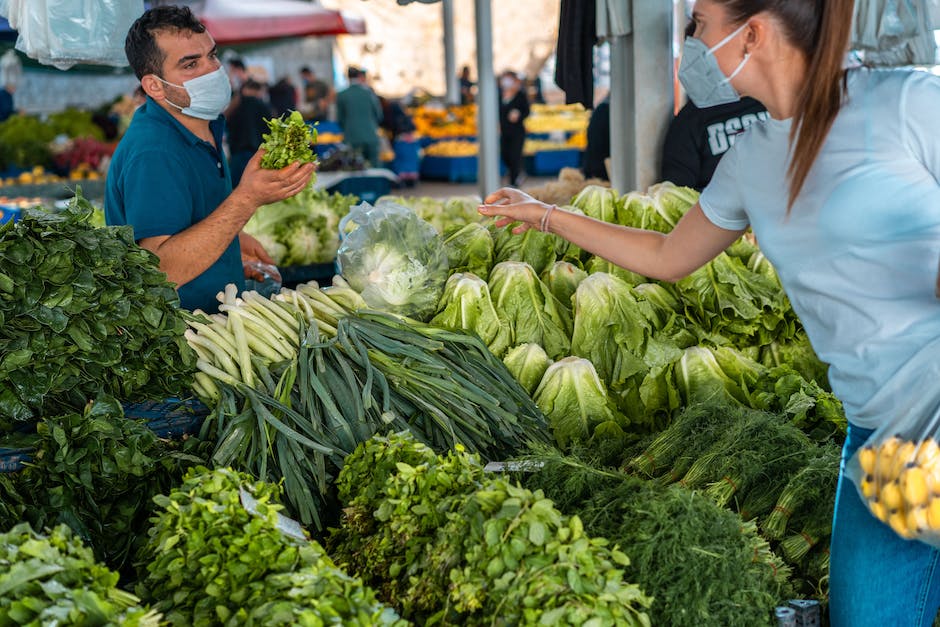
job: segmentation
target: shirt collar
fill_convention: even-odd
[[[194,145],[205,143],[198,137],[183,125],[163,107],[160,105],[149,96],[147,96],[146,101],[142,108],[145,115],[160,123],[170,126],[176,129],[189,144]],[[209,126],[217,145],[221,148],[225,122],[224,116],[220,115],[218,118],[209,122]]]

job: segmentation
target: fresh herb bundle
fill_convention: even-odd
[[[409,618],[428,624],[491,625],[604,624],[647,626],[651,623],[643,610],[651,602],[636,585],[625,583],[622,568],[630,563],[628,557],[602,539],[586,535],[578,516],[563,516],[544,495],[511,484],[504,478],[485,478],[478,459],[459,449],[444,456],[436,456],[406,433],[371,439],[352,454],[340,476],[340,494],[347,498],[344,525],[332,535],[337,555],[372,577]]]
[[[25,519],[38,529],[64,523],[73,529],[110,568],[121,569],[142,541],[141,535],[152,509],[151,498],[178,482],[187,466],[199,462],[199,458],[175,449],[195,447],[196,439],[180,445],[161,440],[143,423],[125,418],[120,404],[112,398],[103,397],[88,405],[83,411],[44,418],[37,426],[38,439],[32,460],[24,470],[1,477],[3,500],[12,506],[0,508],[0,526],[5,528]]]
[[[395,613],[375,600],[374,592],[336,567],[318,543],[308,540],[297,525],[281,517],[280,488],[227,469],[194,468],[187,474],[182,485],[165,496],[154,498],[161,511],[154,518],[149,541],[141,555],[147,573],[139,587],[141,595],[153,600],[171,625],[404,625]]]
[[[263,141],[261,148],[266,151],[261,161],[261,167],[267,169],[280,169],[296,162],[303,164],[317,162],[310,145],[316,141],[316,131],[306,123],[300,113],[294,110],[288,116],[266,120],[269,128],[269,133],[263,134]]]
[[[738,515],[717,505],[710,499],[679,486],[664,486],[610,469],[595,466],[590,458],[566,457],[559,452],[545,447],[532,455],[544,466],[527,477],[526,484],[534,489],[544,489],[546,496],[556,501],[564,512],[578,513],[588,534],[606,537],[632,558],[625,577],[637,582],[654,600],[650,613],[653,624],[684,626],[748,626],[770,624],[772,608],[790,595],[789,570],[758,534],[754,523],[743,523]]]
[[[101,391],[126,400],[161,399],[188,394],[196,359],[183,337],[185,328],[175,289],[158,269],[157,257],[136,245],[131,227],[96,228],[85,222],[93,208],[78,192],[69,208],[58,214],[26,209],[21,220],[0,225],[0,345],[5,346],[0,364],[0,433],[10,431],[15,421],[27,421],[67,411],[78,411]]]
[[[95,561],[91,551],[64,525],[53,528],[45,535],[35,533],[27,523],[21,523],[0,536],[0,625],[124,625],[128,627],[155,627],[160,624],[160,614],[141,608],[138,597],[117,588],[118,575]]]

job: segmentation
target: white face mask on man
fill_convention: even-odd
[[[231,101],[232,87],[228,77],[222,65],[217,70],[184,82],[182,85],[173,84],[155,75],[157,79],[166,84],[185,90],[189,96],[190,106],[182,107],[167,99],[167,103],[181,111],[185,115],[209,121],[215,120],[225,109]]]
[[[744,58],[730,76],[726,77],[720,68],[714,54],[718,50],[740,33],[748,25],[745,23],[710,49],[699,39],[690,37],[685,40],[678,76],[683,87],[696,107],[705,108],[740,101],[740,95],[730,82],[744,67],[749,59],[749,54],[745,53]]]

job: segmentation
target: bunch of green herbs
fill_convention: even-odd
[[[294,110],[288,115],[266,120],[270,132],[264,134],[261,146],[265,153],[261,161],[261,167],[265,169],[280,169],[295,163],[316,163],[316,157],[311,147],[316,141],[316,129],[306,123],[301,114]]]
[[[131,227],[94,228],[87,221],[94,208],[78,193],[66,210],[56,213],[26,209],[21,220],[0,225],[0,345],[5,346],[0,364],[0,433],[11,431],[13,424],[67,411],[77,411],[102,392],[127,400],[160,399],[188,395],[196,358],[183,337],[185,326],[176,291],[159,269],[156,256],[136,245]]]

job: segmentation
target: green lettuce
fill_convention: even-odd
[[[479,223],[471,223],[461,226],[453,226],[444,231],[444,244],[449,262],[450,272],[469,272],[486,280],[494,263],[494,241],[490,230]]]
[[[616,265],[600,257],[592,256],[585,265],[585,269],[588,274],[605,273],[617,277],[632,286],[648,282],[648,278]]]
[[[592,185],[586,187],[573,199],[571,204],[582,211],[588,216],[601,221],[616,224],[621,224],[621,203],[616,191],[610,188]]]
[[[588,277],[588,273],[568,261],[557,261],[543,273],[542,278],[556,299],[570,311],[573,307],[572,299],[581,281]]]
[[[539,278],[531,266],[527,263],[508,261],[495,265],[489,277],[489,288],[495,308],[500,318],[508,322],[511,330],[511,346],[531,342],[540,344],[551,358],[555,359],[569,355],[572,323],[569,313]]]
[[[611,406],[606,389],[590,360],[576,357],[567,357],[549,366],[533,396],[536,403],[548,420],[557,444],[564,449],[574,442],[587,440],[595,428],[607,422],[617,422],[615,410]]]
[[[438,314],[431,320],[431,325],[473,333],[480,337],[494,355],[501,356],[510,345],[510,330],[508,324],[500,319],[493,304],[487,283],[475,275],[467,273],[458,273],[450,276],[447,281]]]
[[[536,273],[540,274],[556,260],[556,249],[558,237],[550,233],[543,233],[536,229],[529,229],[521,234],[514,234],[512,230],[520,224],[513,223],[504,228],[489,227],[493,230],[495,257],[496,262],[516,261],[527,263],[534,269]]]
[[[511,349],[503,356],[503,361],[509,371],[530,396],[534,393],[542,379],[545,372],[552,362],[540,345],[532,343],[526,343]]]

